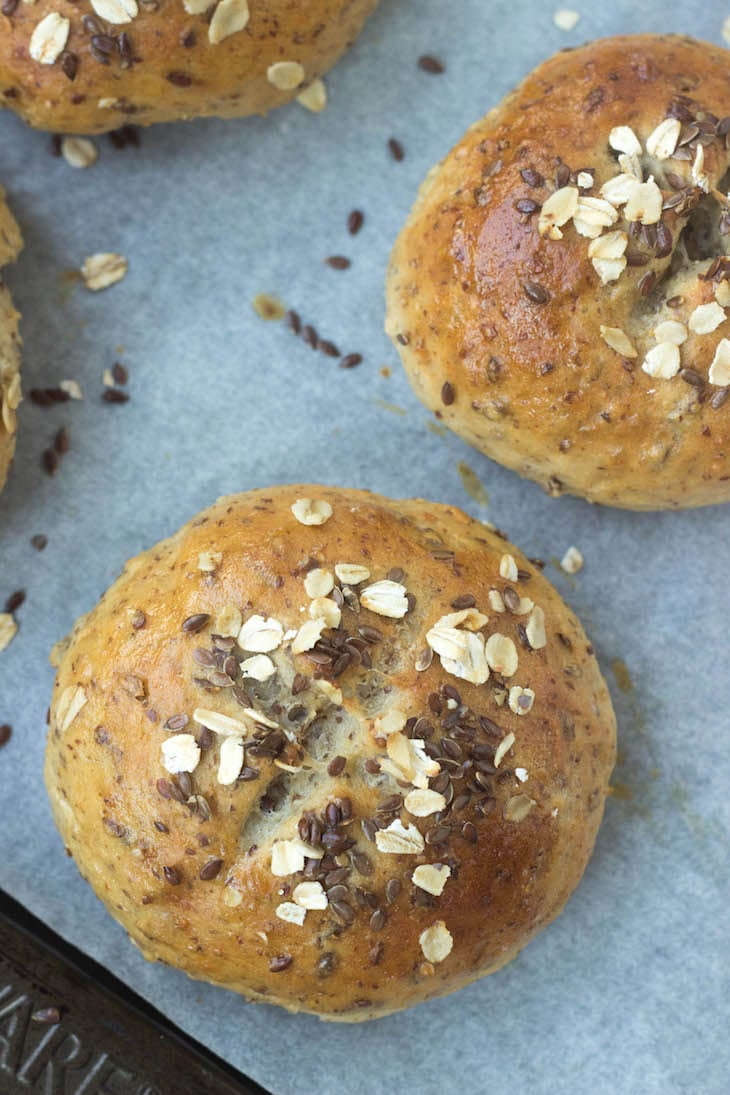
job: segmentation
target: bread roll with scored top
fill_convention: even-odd
[[[311,110],[322,110],[327,99],[321,78],[355,40],[379,0],[139,0],[39,0],[31,5],[21,0],[6,0],[0,13],[0,102],[40,129],[77,134],[106,132],[130,123],[143,125],[207,115],[230,117],[264,113],[299,96]]]
[[[16,412],[21,400],[21,376],[20,339],[18,331],[19,315],[13,306],[10,293],[0,280],[0,491],[5,484],[15,449],[16,425]],[[4,190],[0,185],[0,274],[3,267],[14,260],[22,247],[22,238],[18,227],[6,203]]]
[[[475,125],[427,179],[393,253],[388,280],[388,327],[418,396],[456,432],[497,461],[541,483],[552,496],[568,491],[596,502],[636,509],[691,507],[730,500],[730,259],[728,54],[725,49],[673,35],[610,38],[561,53],[539,66],[503,103]]]
[[[508,542],[456,509],[422,501],[394,501],[361,491],[293,485],[221,499],[172,537],[134,559],[92,612],[80,620],[63,648],[51,709],[46,779],[56,824],[81,873],[149,959],[161,960],[256,1000],[343,1021],[374,1018],[455,989],[504,965],[564,907],[591,854],[614,761],[615,724],[608,692],[580,623],[536,567]]]

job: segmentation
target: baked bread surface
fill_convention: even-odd
[[[691,507],[730,500],[730,286],[728,190],[730,103],[727,50],[681,36],[633,36],[607,39],[558,54],[539,66],[504,102],[473,127],[425,181],[409,219],[394,248],[388,276],[388,328],[418,396],[456,432],[497,461],[542,484],[554,496],[567,491],[601,503],[636,509]]]
[[[55,821],[83,876],[145,955],[258,1000],[343,1021],[377,1017],[458,988],[504,965],[561,910],[584,871],[596,837],[614,759],[615,724],[608,692],[580,623],[535,566],[505,540],[457,509],[422,501],[393,501],[364,491],[290,485],[223,498],[170,538],[135,558],[64,644],[51,707],[45,775]],[[202,746],[190,773],[171,774],[163,750],[193,751]],[[291,507],[301,514],[331,512],[321,524],[301,524]],[[333,627],[306,632],[324,614]],[[236,736],[246,745],[230,765]]]
[[[61,133],[101,133],[131,123],[142,125],[208,115],[231,117],[264,113],[293,99],[329,70],[355,39],[379,0],[213,0],[209,5],[200,0],[39,0],[31,5],[20,0],[9,15],[0,14],[0,103],[18,112],[31,126]]]
[[[16,427],[16,410],[21,400],[20,355],[20,338],[18,330],[19,316],[13,306],[10,293],[0,280],[0,491],[5,484],[15,449]],[[18,227],[6,203],[4,190],[0,185],[0,275],[4,266],[13,261],[22,247],[22,238]]]

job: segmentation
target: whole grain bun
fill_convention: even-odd
[[[145,955],[258,1000],[343,1021],[377,1017],[455,989],[504,965],[561,910],[583,873],[595,840],[614,759],[615,723],[608,692],[580,623],[533,564],[503,539],[455,508],[418,501],[396,501],[354,490],[299,485],[223,498],[165,541],[132,560],[95,609],[78,622],[62,653],[51,709],[46,776],[55,821],[80,871]]]
[[[0,14],[0,102],[40,129],[66,133],[101,133],[131,123],[143,125],[209,115],[228,117],[265,113],[304,93],[303,100],[312,110],[322,110],[327,94],[320,79],[354,41],[379,0],[123,0],[40,0],[33,4],[9,1],[10,14]]]
[[[730,500],[730,329],[726,309],[730,303],[728,184],[728,50],[676,36],[614,37],[559,54],[538,67],[503,103],[474,126],[427,179],[394,250],[388,278],[388,331],[395,339],[416,393],[446,424],[493,459],[541,483],[554,496],[566,491],[602,503],[636,509],[691,507]]]
[[[5,484],[15,449],[16,421],[16,410],[21,400],[20,357],[20,339],[18,331],[19,316],[13,307],[10,295],[4,284],[0,280],[0,491]],[[0,185],[0,274],[3,267],[14,260],[22,246],[22,238],[18,227],[5,202],[5,192]]]

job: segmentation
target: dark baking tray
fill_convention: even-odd
[[[0,889],[0,1093],[38,1093],[45,1095],[268,1095],[264,1088],[236,1071],[186,1035],[101,966],[67,943]]]

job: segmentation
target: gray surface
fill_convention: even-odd
[[[116,152],[102,139],[100,162],[80,173],[48,156],[48,138],[0,115],[0,174],[24,229],[27,250],[8,278],[24,316],[26,389],[75,376],[88,399],[50,411],[22,405],[18,459],[0,506],[0,600],[19,586],[29,590],[17,639],[0,658],[0,720],[14,724],[14,740],[0,756],[3,847],[0,883],[55,928],[99,959],[210,1047],[281,1095],[398,1092],[583,1093],[717,1093],[727,1091],[727,864],[730,680],[727,665],[729,509],[662,515],[632,515],[549,498],[449,437],[432,434],[382,332],[382,280],[388,251],[425,170],[526,71],[557,48],[605,33],[675,29],[718,41],[725,11],[704,2],[577,2],[584,19],[567,36],[552,26],[553,4],[523,0],[386,0],[358,46],[330,79],[331,107],[319,118],[293,107],[264,120],[162,127],[144,134],[141,151]],[[620,722],[621,761],[616,777],[624,797],[610,801],[594,860],[565,914],[505,971],[446,1000],[365,1027],[348,1028],[245,1003],[166,968],[146,965],[63,856],[41,786],[45,714],[53,678],[46,652],[116,575],[125,559],[173,530],[221,493],[304,478],[454,502],[503,526],[526,551],[551,559],[576,542],[586,554],[586,570],[575,579],[547,570],[587,625],[612,689]],[[367,363],[348,374],[251,312],[250,299],[263,290],[277,293],[344,348],[366,353]],[[128,279],[103,295],[68,290],[61,275],[95,250],[118,249],[131,259]],[[132,403],[117,408],[100,404],[101,371],[117,357],[130,366]],[[39,471],[39,453],[62,422],[70,429],[72,449],[53,482]],[[481,511],[463,491],[457,463],[466,460],[488,488],[491,505]],[[415,58],[427,50],[447,61],[448,75],[435,79],[416,70]],[[350,241],[343,223],[355,205],[367,211],[366,229]],[[629,665],[635,690],[622,694],[610,669],[617,657]],[[335,251],[353,256],[351,271],[332,273],[321,261]],[[404,164],[391,163],[384,146],[394,134],[408,149]],[[49,535],[49,548],[39,556],[28,543],[36,531]]]

